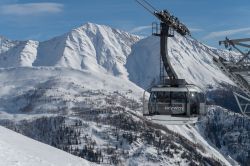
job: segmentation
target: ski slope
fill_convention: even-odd
[[[98,165],[89,162],[81,158],[77,157],[65,152],[34,140],[29,138],[10,130],[0,126],[0,165],[5,166],[87,166]]]

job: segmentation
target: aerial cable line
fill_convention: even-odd
[[[144,8],[148,11],[153,15],[155,15],[155,11],[157,11],[153,6],[146,1],[144,0],[134,0],[138,3]]]

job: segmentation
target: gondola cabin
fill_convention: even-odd
[[[150,96],[148,102],[144,101],[144,106],[143,110],[144,116],[148,117],[152,120],[158,122],[166,124],[178,124],[176,125],[182,124],[193,123],[197,122],[199,116],[205,114],[206,110],[205,101],[205,96],[201,89],[194,85],[185,85],[181,87],[162,86],[158,86],[152,87],[150,91]]]

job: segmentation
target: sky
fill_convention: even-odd
[[[63,34],[88,22],[106,25],[139,35],[144,36],[151,36],[151,23],[158,20],[137,3],[133,0],[0,0],[0,35],[15,40],[24,40],[31,39],[41,41],[47,40],[53,37]],[[250,36],[250,23],[249,19],[250,15],[250,0],[242,0],[238,1],[234,0],[147,0],[158,10],[166,9],[181,20],[192,32],[192,37],[213,47],[218,47],[218,41],[223,39],[227,36],[230,38],[242,38]]]

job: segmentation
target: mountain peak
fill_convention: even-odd
[[[88,30],[91,30],[103,28],[112,29],[112,28],[106,25],[103,25],[90,22],[86,22],[88,23],[82,24],[82,25],[78,27],[73,29],[72,31],[77,30],[86,30],[84,31]]]
[[[105,29],[107,31],[112,31],[112,28],[105,25],[101,25],[89,22],[86,22],[88,23],[82,25],[79,27],[72,30],[71,32],[79,31],[86,32],[90,33],[90,32],[94,34],[101,29]]]
[[[105,25],[101,25],[89,22],[77,28],[72,30],[68,35],[66,43],[67,47],[72,49],[68,51],[66,49],[65,52],[71,52],[70,54],[65,54],[68,58],[72,60],[74,54],[76,59],[69,65],[74,67],[72,68],[80,69],[101,70],[101,72],[107,72],[113,75],[123,75],[127,76],[126,68],[125,70],[124,66],[127,58],[131,51],[131,46],[136,42],[140,40],[138,36],[130,34],[126,32],[115,29]],[[72,53],[73,50],[75,50],[74,53]]]
[[[119,34],[124,34],[128,36],[133,36],[137,40],[141,39],[141,37],[137,35],[132,34],[128,32],[114,28],[111,27],[106,25],[98,24],[90,22],[88,22],[79,27],[72,30],[72,31],[77,30],[91,31],[95,33],[97,30],[101,30],[108,31]]]
[[[127,58],[131,51],[131,46],[136,42],[140,40],[138,36],[130,34],[110,27],[105,25],[100,25],[89,22],[63,35],[44,42],[39,43],[36,60],[34,61],[33,66],[58,66],[71,68],[79,70],[86,70],[98,72],[107,73],[117,76],[125,76],[127,79],[127,72],[124,66],[126,62]]]
[[[90,22],[88,22],[82,25],[83,28],[84,26],[87,27],[95,27],[101,26],[105,27],[103,26],[108,27],[105,25],[103,25]]]

